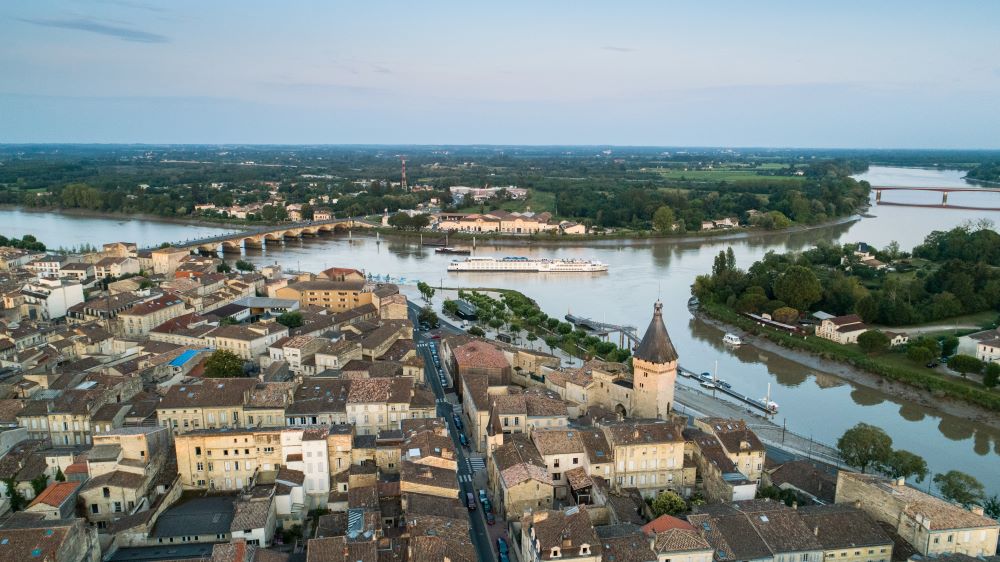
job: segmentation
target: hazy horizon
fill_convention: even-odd
[[[655,2],[513,2],[498,6],[454,2],[364,3],[175,2],[44,0],[0,6],[0,144],[91,144],[537,146],[702,147],[853,149],[1000,149],[1000,57],[1000,4],[975,2],[847,2],[818,6],[786,1],[753,3],[717,2],[677,5]]]

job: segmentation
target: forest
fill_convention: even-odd
[[[697,277],[692,293],[703,301],[723,304],[739,312],[764,313],[792,322],[819,310],[837,315],[856,313],[866,322],[890,326],[901,326],[939,321],[966,314],[1000,310],[1000,236],[986,224],[963,226],[946,232],[934,231],[909,254],[892,244],[881,250],[852,244],[840,247],[824,244],[800,253],[778,254],[771,252],[744,271],[737,268],[732,254],[723,252],[716,258],[712,273]],[[860,247],[886,266],[867,265],[857,253]]]

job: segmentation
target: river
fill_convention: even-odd
[[[861,421],[882,427],[893,437],[894,445],[924,456],[932,472],[960,469],[978,477],[992,493],[1000,493],[1000,471],[995,470],[1000,452],[1000,431],[970,420],[941,413],[853,383],[827,373],[817,372],[785,357],[746,345],[734,351],[721,345],[722,332],[694,318],[685,307],[694,277],[709,271],[717,253],[732,245],[740,267],[745,268],[769,251],[803,250],[821,241],[843,243],[863,241],[881,248],[894,240],[909,250],[930,232],[985,218],[1000,222],[1000,212],[893,206],[872,206],[869,215],[859,221],[802,232],[751,236],[737,240],[604,242],[587,247],[558,247],[554,246],[496,247],[480,243],[476,254],[593,258],[611,266],[607,274],[560,275],[447,273],[449,258],[412,242],[392,239],[379,241],[367,236],[308,239],[288,243],[283,247],[252,251],[245,258],[259,264],[278,262],[288,268],[315,271],[334,266],[362,268],[371,273],[424,281],[433,285],[514,288],[537,300],[548,315],[574,314],[644,329],[651,317],[654,300],[663,299],[666,324],[685,368],[709,372],[718,360],[718,375],[749,396],[764,396],[770,382],[773,399],[781,405],[777,422],[787,421],[789,429],[831,445],[848,428]],[[147,245],[217,233],[220,229],[136,220],[117,220],[0,210],[0,223],[6,236],[30,233],[52,247],[125,240]],[[858,177],[875,185],[955,187],[967,186],[958,171],[874,167]],[[950,199],[957,204],[1000,207],[1000,193],[955,194]],[[939,201],[940,193],[894,192],[885,199],[918,203]]]

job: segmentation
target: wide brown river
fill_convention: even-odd
[[[376,239],[360,235],[307,239],[249,253],[246,258],[257,263],[282,263],[286,268],[316,271],[331,266],[359,267],[370,273],[405,279],[405,284],[422,280],[434,285],[515,288],[535,299],[550,316],[571,313],[612,323],[646,327],[656,298],[664,301],[666,323],[684,366],[695,371],[711,371],[718,360],[718,374],[746,395],[763,396],[771,382],[773,399],[781,405],[776,421],[799,433],[831,445],[844,430],[861,421],[882,427],[893,437],[895,446],[923,455],[934,473],[954,468],[969,472],[985,483],[990,493],[1000,493],[1000,432],[970,420],[944,414],[803,366],[784,357],[745,345],[737,350],[722,346],[723,333],[693,318],[686,306],[694,276],[710,271],[715,254],[732,245],[740,267],[746,267],[769,251],[781,252],[803,250],[821,241],[843,243],[863,241],[881,248],[895,240],[908,251],[930,232],[985,218],[1000,224],[1000,212],[874,205],[869,213],[875,217],[809,231],[704,242],[659,241],[628,243],[608,240],[585,247],[532,246],[522,247],[478,245],[477,255],[587,258],[603,261],[611,267],[606,274],[450,274],[445,270],[450,258],[408,241]],[[9,236],[30,233],[52,247],[125,240],[144,246],[220,233],[220,229],[148,221],[87,218],[59,214],[1,210],[0,232]],[[874,167],[860,178],[883,186],[966,186],[961,172]],[[948,198],[952,204],[1000,207],[1000,193],[954,193]],[[912,203],[937,203],[940,193],[886,192],[884,199]]]

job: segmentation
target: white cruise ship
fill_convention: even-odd
[[[526,272],[549,273],[576,272],[603,272],[608,270],[608,266],[600,261],[575,259],[532,259],[524,257],[506,257],[502,258],[486,257],[470,257],[463,260],[453,260],[448,267],[448,271],[463,272]]]

